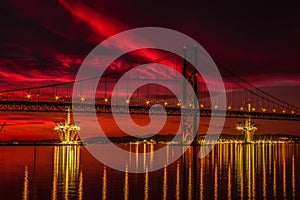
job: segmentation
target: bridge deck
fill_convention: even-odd
[[[29,101],[13,100],[15,101],[0,101],[0,111],[28,112],[65,112],[65,106],[72,106],[72,102],[51,102]],[[92,112],[96,111],[98,113],[111,113],[113,109],[113,111],[120,114],[125,113],[137,114],[148,115],[150,107],[148,106],[134,105],[130,105],[128,110],[127,105],[119,105],[111,107],[109,104],[100,104],[78,103],[73,103],[74,112]],[[251,112],[236,110],[217,110],[214,112],[214,116],[223,116],[226,111],[226,118],[241,118],[250,117],[254,119],[282,120],[300,121],[300,114],[283,113],[265,112]],[[166,113],[171,116],[179,116],[182,114],[189,115],[196,114],[200,114],[201,117],[211,117],[212,115],[211,109],[197,109],[173,107],[166,107],[162,109],[158,107],[152,109],[153,113],[158,115]]]

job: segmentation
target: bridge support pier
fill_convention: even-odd
[[[65,119],[65,123],[63,124],[62,122],[58,121],[54,122],[56,123],[54,130],[56,130],[59,136],[59,137],[63,144],[76,144],[78,141],[78,132],[80,129],[81,128],[77,125],[80,123],[76,122],[75,121],[72,125],[71,123],[71,108],[70,106],[66,106],[65,109],[66,114]]]
[[[245,143],[252,143],[253,141],[254,132],[258,129],[255,126],[255,125],[251,120],[250,116],[247,116],[244,123],[243,122],[239,122],[238,127],[237,125],[237,130],[242,131],[242,132],[244,135],[245,139]],[[247,102],[248,112],[251,112],[251,104],[249,101],[248,104]]]

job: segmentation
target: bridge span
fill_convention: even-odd
[[[0,111],[19,112],[65,112],[65,107],[72,107],[72,102],[33,101],[15,100],[3,101],[3,99],[0,103]],[[98,103],[94,104],[88,103],[81,103],[73,103],[74,112],[87,112],[106,113],[110,113],[112,112],[122,114],[126,113],[144,115],[148,115],[151,105],[116,105],[112,106],[107,103]],[[225,111],[226,113],[226,118],[241,118],[250,117],[254,119],[281,120],[300,121],[300,114],[295,113],[279,112],[270,112],[266,111],[262,112],[255,111],[249,112],[245,110],[231,110],[233,109],[215,109],[220,112],[214,112],[214,116],[218,116],[219,113],[221,117]],[[160,107],[152,107],[152,114],[160,115],[166,113],[170,116],[180,116],[184,114],[188,115],[197,113],[196,114],[201,117],[212,117],[211,109],[208,109],[199,107],[198,109],[192,108],[180,108],[180,106],[165,106],[164,108]]]

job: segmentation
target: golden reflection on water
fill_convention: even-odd
[[[83,174],[81,170],[80,169],[79,180],[79,185],[78,196],[78,200],[82,200],[83,198],[83,193],[84,195],[83,190]]]
[[[262,163],[263,179],[263,185],[262,183],[263,189],[263,199],[266,199],[267,195],[266,190],[266,183],[267,185],[266,180],[266,166],[265,155],[266,157],[265,152],[265,145],[262,145]]]
[[[192,154],[190,148],[187,152],[181,162],[177,161],[175,173],[176,177],[175,189],[170,188],[167,178],[167,167],[163,169],[164,173],[163,177],[162,192],[162,198],[166,200],[166,190],[175,190],[175,198],[180,200],[183,196],[190,200],[194,198],[195,187],[199,188],[196,192],[199,199],[207,198],[207,190],[213,189],[213,199],[223,198],[226,193],[227,199],[242,198],[250,199],[257,198],[265,199],[269,196],[278,197],[278,190],[283,198],[288,197],[286,192],[290,189],[291,197],[295,198],[296,189],[295,182],[296,177],[295,172],[295,156],[293,151],[287,152],[288,148],[290,148],[288,144],[219,144],[211,153],[208,157],[199,160],[197,168],[199,175],[199,186],[195,186],[195,174],[193,168]],[[291,188],[287,187],[287,174],[289,173],[287,169],[287,162],[290,162],[289,166],[291,171],[290,180],[291,184]],[[213,185],[210,186],[207,180],[211,171],[213,173],[211,177]],[[281,152],[280,155],[277,161],[277,152]],[[276,170],[280,167],[281,171]],[[226,188],[226,192],[224,193],[224,188]],[[145,176],[149,176],[147,172]],[[183,185],[186,181],[187,185]]]
[[[227,187],[228,193],[228,199],[229,199],[233,198],[231,196],[231,186],[232,188],[231,184],[231,180],[232,182],[231,177],[231,164],[229,164],[228,167],[228,184],[227,182],[228,186],[227,185],[228,189]]]
[[[294,200],[295,198],[295,192],[296,194],[295,187],[295,157],[293,153],[292,158],[292,196]]]
[[[136,152],[135,152],[136,166],[135,165],[136,169],[138,169],[139,159],[139,144],[137,143],[135,147]]]
[[[150,162],[149,160],[150,164],[150,168],[152,169],[153,168],[154,156],[154,145],[152,142],[150,145],[150,152],[149,150],[150,156]]]
[[[129,200],[129,189],[128,174],[128,166],[126,166],[124,180],[124,187],[123,191],[124,193],[124,200]]]
[[[266,199],[270,195],[277,199],[279,194],[283,198],[290,198],[295,199],[296,195],[295,183],[296,178],[295,171],[295,156],[293,146],[286,144],[219,144],[211,153],[210,158],[204,158],[200,160],[199,169],[200,178],[199,185],[199,198],[201,199],[208,198],[206,190],[209,190],[209,186],[204,182],[212,171],[211,179],[212,177],[213,198],[218,199],[224,197],[225,192],[224,184],[226,184],[227,199],[241,198],[252,199],[258,198],[261,199]],[[291,183],[291,188],[287,186],[288,175]],[[280,152],[280,156],[277,158],[277,152]],[[206,165],[207,161],[211,163],[211,165]],[[221,180],[225,178],[226,183]],[[288,167],[292,171],[288,172]],[[287,196],[289,191],[291,196]],[[237,190],[238,194],[233,193]],[[277,170],[279,167],[280,171]]]
[[[192,168],[192,163],[190,160],[188,163],[188,200],[192,200],[193,196],[192,197],[193,193],[192,193],[193,191],[193,183]]]
[[[283,198],[286,199],[286,150],[285,146],[286,148],[285,144],[283,149],[282,147],[282,157],[283,171],[282,176],[283,174]]]
[[[217,175],[218,171],[218,165],[215,165],[214,168],[214,199],[218,199],[218,173]]]
[[[53,173],[52,190],[52,200],[61,199],[62,197],[67,200],[75,196],[82,200],[83,192],[83,187],[82,182],[83,176],[81,171],[80,173],[80,147],[75,145],[69,145],[67,146],[55,146],[54,149]]]
[[[143,167],[146,172],[147,168],[146,170],[147,167],[146,165],[147,153],[147,144],[143,144]]]
[[[175,192],[176,190],[176,194],[175,197],[176,195],[176,200],[180,200],[180,165],[181,164],[177,163],[176,172],[176,187]]]
[[[148,168],[146,168],[145,176],[144,191],[144,200],[148,200],[149,198],[149,177]]]
[[[277,175],[276,170],[276,159],[277,159],[275,156],[273,163],[273,172],[274,170],[273,175],[273,194],[274,200],[277,196],[277,191],[276,190],[277,186],[276,175]]]
[[[255,197],[256,195],[256,189],[255,176],[256,178],[255,169],[255,150],[253,147],[251,150],[251,165],[252,165],[251,167],[252,171],[251,169],[252,182],[251,180],[252,188],[252,196]]]
[[[203,179],[204,167],[204,160],[206,159],[201,159],[200,164],[200,182],[199,184],[200,188],[199,192],[200,190],[200,200],[203,200],[204,198],[204,193],[203,195],[204,191],[204,186],[203,181],[204,177]]]
[[[266,199],[267,197],[296,199],[296,180],[297,176],[296,169],[296,163],[299,156],[297,149],[300,147],[287,144],[218,144],[207,157],[201,159],[197,157],[195,162],[194,153],[198,151],[199,147],[189,147],[183,157],[172,164],[163,168],[161,176],[152,178],[154,175],[149,170],[155,161],[152,155],[145,162],[146,156],[139,156],[142,162],[138,162],[138,153],[139,145],[134,144],[133,147],[129,146],[136,154],[136,162],[146,169],[146,173],[138,175],[128,173],[128,163],[126,166],[121,181],[113,183],[121,184],[121,198],[125,200],[130,199],[129,192],[129,186],[135,190],[137,187],[142,189],[144,199],[146,200],[153,196],[158,195],[151,193],[154,187],[160,187],[160,195],[159,199],[203,199],[212,198],[217,199],[221,198],[234,199]],[[89,187],[80,164],[80,146],[72,145],[68,146],[55,146],[53,156],[53,171],[51,196],[52,200],[61,199],[85,199],[84,187]],[[102,199],[108,199],[111,195],[107,184],[110,178],[115,177],[110,175],[111,169],[102,164],[103,170],[101,176],[102,192],[97,196]],[[22,199],[30,199],[30,172],[29,167],[25,164],[24,169],[22,195]],[[145,154],[148,152],[154,152],[155,145],[151,144],[140,144],[140,150]],[[135,197],[136,193],[132,192],[130,196]],[[166,151],[167,155],[173,155]],[[112,189],[117,185],[111,185]],[[140,177],[145,182],[142,183]]]
[[[167,166],[164,167],[163,180],[163,200],[167,200],[167,193],[168,185],[167,187],[168,182],[167,171]]]
[[[107,199],[107,174],[106,167],[105,165],[103,169],[102,182],[102,199],[105,200]]]
[[[238,187],[238,191],[240,191],[240,197],[243,198],[244,196],[244,182],[243,161],[243,154],[244,156],[243,150],[242,148],[238,148],[238,161],[239,159],[238,166],[237,175]]]
[[[23,200],[28,200],[29,189],[27,188],[29,188],[28,173],[28,166],[25,166],[24,169],[24,176],[23,191]]]

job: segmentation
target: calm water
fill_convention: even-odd
[[[66,146],[12,146],[0,147],[0,199],[133,199],[217,199],[221,198],[232,199],[244,198],[269,199],[300,199],[300,144],[259,144],[253,145],[231,144],[218,144],[206,158],[200,160],[194,153],[198,151],[200,147],[190,147],[182,157],[168,166],[158,171],[140,174],[133,174],[125,172],[120,172],[107,167],[93,158],[83,146],[78,147]],[[140,167],[152,167],[141,164],[140,160],[147,159],[137,155],[135,152],[152,151],[160,146],[149,144],[128,144],[121,147],[131,150],[131,164],[136,164]],[[172,155],[171,148],[168,149],[166,155]],[[150,162],[143,162],[150,164],[156,160],[150,160]],[[100,147],[105,149],[105,144]]]

